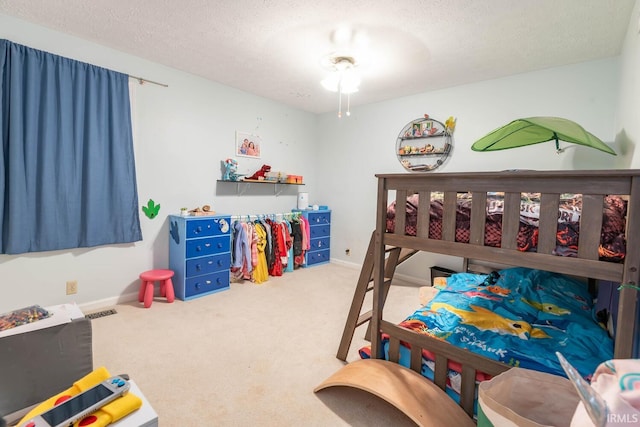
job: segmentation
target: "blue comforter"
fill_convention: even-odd
[[[448,278],[446,285],[426,306],[419,309],[400,324],[404,327],[436,337],[484,356],[507,364],[564,376],[564,372],[554,352],[559,351],[588,380],[600,363],[613,358],[613,342],[606,330],[594,320],[593,303],[584,283],[563,275],[524,268],[512,268],[490,275],[459,273]]]

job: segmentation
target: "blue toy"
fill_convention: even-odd
[[[228,158],[222,162],[225,169],[223,176],[223,181],[238,181],[241,175],[236,173],[238,164],[236,160],[231,158]]]

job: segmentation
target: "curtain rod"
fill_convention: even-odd
[[[166,84],[161,83],[153,81],[139,77],[135,76],[129,75],[129,77],[134,79],[138,80],[139,84],[141,85],[145,83],[149,83],[157,85],[164,87],[168,87],[168,85]]]

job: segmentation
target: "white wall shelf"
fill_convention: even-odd
[[[236,192],[239,196],[244,194],[253,184],[260,185],[270,185],[274,187],[274,195],[278,197],[287,186],[304,186],[304,183],[286,183],[273,181],[261,180],[247,180],[233,181],[217,180],[217,182],[227,184],[236,184]]]

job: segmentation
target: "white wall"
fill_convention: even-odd
[[[180,207],[194,207],[209,203],[217,212],[236,214],[285,212],[296,206],[298,189],[314,192],[314,162],[316,116],[182,72],[88,42],[5,16],[0,15],[0,37],[21,44],[167,84],[168,89],[150,84],[134,85],[134,138],[139,199],[140,205],[145,205],[150,198],[162,206],[158,217],[152,221],[140,212],[143,241],[134,244],[27,254],[16,256],[0,255],[0,275],[3,285],[0,313],[31,304],[49,305],[75,301],[81,304],[95,301],[112,302],[113,297],[130,297],[137,292],[139,274],[146,269],[166,267],[168,260],[168,233],[166,215],[179,212]],[[279,170],[305,176],[305,187],[290,187],[276,197],[273,187],[253,185],[243,196],[237,196],[235,186],[220,188],[215,181],[221,178],[221,160],[234,155],[236,130],[257,133],[262,137],[262,160],[238,158],[241,173],[254,172],[264,162]],[[78,295],[65,296],[66,280],[78,280]]]
[[[630,168],[640,168],[640,152],[634,147],[640,139],[640,83],[639,79],[640,69],[640,1],[636,1],[635,7],[630,19],[630,22],[621,56],[621,65],[619,100],[616,110],[615,131],[617,145],[625,152],[627,157],[631,158]]]
[[[68,302],[111,302],[115,296],[130,296],[137,291],[139,272],[150,268],[166,266],[168,241],[165,215],[177,212],[180,207],[211,204],[217,212],[234,213],[284,212],[295,206],[297,190],[310,192],[310,201],[332,207],[332,256],[336,262],[360,265],[375,222],[376,173],[404,172],[395,155],[396,136],[406,123],[427,113],[443,122],[450,114],[458,118],[452,157],[438,172],[475,170],[624,168],[640,164],[631,148],[638,139],[638,53],[637,29],[638,9],[636,5],[622,57],[530,73],[382,102],[352,109],[352,117],[338,120],[334,112],[316,116],[76,38],[0,15],[0,38],[168,84],[169,89],[147,84],[135,87],[134,132],[139,198],[142,206],[150,197],[162,205],[160,217],[152,221],[140,214],[144,241],[134,244],[10,256],[0,255],[0,272],[5,290],[0,301],[0,312],[35,303],[46,305]],[[572,148],[557,156],[551,144],[494,153],[476,153],[469,150],[472,143],[485,134],[515,118],[537,115],[555,115],[575,120],[624,155],[616,157],[585,148]],[[217,186],[215,180],[220,177],[220,160],[233,155],[235,130],[259,133],[263,139],[263,160],[250,162],[239,158],[242,173],[255,170],[265,161],[276,169],[304,175],[306,186],[290,188],[276,198],[272,190],[253,187],[242,196],[235,195],[235,188]],[[458,267],[458,258],[421,256],[401,267],[402,274],[426,278],[430,264]],[[65,296],[65,281],[79,280],[79,294]],[[351,256],[344,255],[347,248],[351,249]],[[366,80],[360,89],[366,92]]]
[[[615,157],[589,148],[572,146],[560,155],[556,154],[554,143],[549,143],[498,152],[475,152],[470,149],[473,142],[493,130],[517,118],[533,116],[560,116],[576,121],[605,142],[615,147],[614,120],[620,89],[618,85],[620,59],[614,58],[525,74],[401,98],[353,109],[351,118],[338,119],[333,113],[322,115],[319,120],[319,144],[326,148],[320,158],[326,172],[319,179],[319,194],[326,203],[337,208],[332,223],[332,258],[347,263],[361,263],[374,227],[377,184],[374,173],[404,173],[395,153],[398,133],[409,121],[422,117],[425,113],[444,122],[450,115],[457,118],[452,156],[444,165],[432,173],[459,171],[483,171],[513,169],[561,170],[566,169],[604,169],[628,167],[630,160],[624,156]],[[435,264],[459,269],[461,260],[450,257],[419,254],[400,267],[399,274],[425,278],[429,275],[428,267]],[[345,256],[345,249],[350,249],[351,256]],[[366,81],[360,90],[366,91]]]

